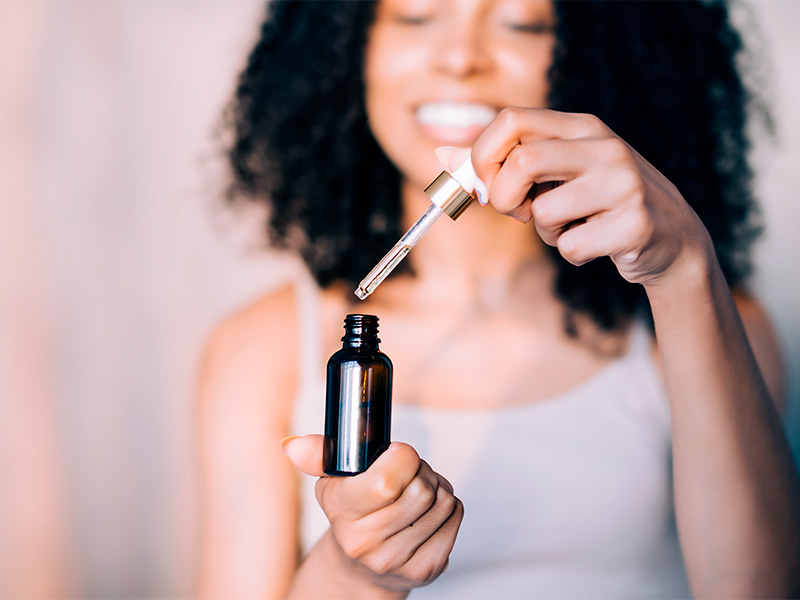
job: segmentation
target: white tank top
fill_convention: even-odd
[[[409,442],[427,462],[451,482],[466,510],[447,572],[429,586],[412,591],[411,598],[689,598],[690,594],[675,527],[671,470],[671,442],[668,403],[649,351],[650,335],[643,325],[634,326],[628,352],[597,374],[566,393],[530,404],[496,409],[441,409],[394,404],[392,418],[392,440]],[[319,433],[323,430],[326,357],[322,355],[317,291],[301,285],[298,289],[302,365],[314,365],[302,373],[293,422],[293,434]],[[301,486],[301,542],[306,553],[329,527],[315,499],[313,478],[304,477]]]

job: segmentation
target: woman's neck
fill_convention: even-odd
[[[552,280],[554,267],[532,225],[524,225],[496,212],[490,207],[483,207],[475,203],[455,222],[443,216],[406,259],[411,261],[416,275],[415,286],[423,296],[442,297],[442,290],[447,290],[450,297],[461,298],[466,302],[491,302],[491,298],[508,300],[523,279],[527,295],[533,292],[537,296],[552,296]],[[406,182],[402,187],[401,195],[404,208],[404,227],[409,227],[430,205],[430,199],[418,188]]]

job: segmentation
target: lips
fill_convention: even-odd
[[[474,141],[483,130],[495,117],[498,111],[495,107],[480,103],[452,102],[430,102],[419,106],[415,112],[416,119],[427,136],[441,143],[465,144]]]

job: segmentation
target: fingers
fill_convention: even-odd
[[[583,215],[578,210],[570,220],[589,217],[597,208],[596,199],[604,198],[605,202],[629,191],[622,180],[621,173],[625,172],[625,161],[631,157],[628,146],[616,138],[597,139],[588,138],[577,140],[542,140],[515,147],[510,153],[491,185],[489,193],[491,203],[495,209],[525,222],[531,219],[531,191],[534,185],[556,182],[569,183],[573,181],[584,183],[582,200],[587,203]],[[588,184],[592,174],[601,174],[605,179],[595,181],[596,189],[589,189]],[[578,198],[577,188],[573,187],[573,198]],[[538,195],[540,187],[533,190]]]
[[[409,526],[420,518],[436,503],[439,493],[440,481],[438,476],[425,461],[421,461],[418,473],[403,491],[399,498],[376,515],[386,524],[381,528],[388,537]],[[443,488],[442,492],[451,493]]]
[[[331,524],[331,533],[345,556],[379,577],[397,578],[413,587],[430,581],[441,573],[446,566],[463,514],[463,505],[453,494],[453,488],[449,481],[437,473],[407,444],[393,443],[365,473],[352,477],[324,477],[317,481],[317,497]]]
[[[382,508],[396,501],[416,476],[420,468],[421,460],[415,450],[407,444],[399,442],[393,442],[364,473],[351,477],[322,478],[317,482],[316,491],[318,501],[330,519],[344,518],[349,519],[359,518]]]
[[[302,437],[292,436],[286,438],[281,442],[283,451],[296,468],[308,475],[316,477],[323,477],[322,457],[323,439],[323,435],[307,435]]]
[[[418,473],[405,489],[397,500],[391,504],[360,519],[359,526],[372,531],[378,532],[387,539],[416,522],[441,500],[441,495],[445,494],[452,497],[453,489],[447,480],[435,473],[425,461],[421,461]],[[435,524],[438,528],[441,521]]]
[[[443,146],[436,148],[435,152],[438,159],[445,169],[451,172],[456,170],[462,165],[464,161],[470,158],[470,149],[450,146]]]
[[[586,164],[585,151],[580,143],[561,140],[546,140],[524,145],[515,146],[508,155],[503,165],[492,182],[489,192],[489,198],[494,208],[499,212],[513,217],[523,222],[531,221],[531,191],[535,184],[559,181],[570,182],[583,173]]]
[[[365,553],[360,557],[361,562],[373,571],[381,573],[394,573],[412,581],[421,582],[434,580],[445,568],[463,518],[464,509],[460,500],[450,495],[442,487],[441,496],[446,502],[437,502],[431,510],[413,526],[404,529],[371,552]]]
[[[411,482],[416,478],[426,481],[428,486],[434,489],[439,485],[438,477],[409,444],[394,442],[364,473],[351,477],[325,477],[322,468],[322,457],[323,435],[308,435],[300,437],[294,436],[282,440],[283,452],[299,470],[308,475],[322,478],[317,484],[317,496],[324,509],[339,513],[346,513],[350,516],[359,517],[377,510],[394,502],[403,495]],[[335,501],[328,502],[329,497],[335,497]]]
[[[452,173],[461,167],[466,160],[471,160],[471,149],[467,148],[461,148],[450,146],[442,146],[434,150],[439,161],[448,172]],[[484,182],[477,178],[474,184],[474,191],[477,195],[478,199],[481,204],[486,204],[488,197],[488,190]],[[466,190],[472,193],[473,190]]]
[[[416,550],[438,534],[442,528],[452,516],[460,501],[451,493],[443,487],[439,487],[435,495],[434,501],[427,510],[414,521],[389,538],[387,545],[403,562],[409,560]]]
[[[477,139],[472,151],[472,157],[476,173],[489,188],[489,197],[493,199],[492,188],[494,180],[502,167],[507,157],[516,146],[544,140],[573,140],[583,138],[607,136],[612,132],[596,117],[590,115],[566,113],[549,110],[511,107],[502,110]]]
[[[644,248],[646,239],[652,234],[652,226],[635,213],[628,212],[617,215],[603,217],[580,224],[569,229],[559,236],[555,244],[562,256],[572,264],[579,266],[601,256],[624,257],[626,261],[633,262],[638,258],[636,248]]]
[[[613,193],[601,187],[600,182],[590,176],[561,185],[545,184],[535,185],[535,197],[520,209],[527,208],[541,239],[549,245],[556,246],[558,237],[575,225],[598,218],[613,207]]]
[[[458,498],[454,498],[454,507],[452,512],[445,522],[439,527],[435,533],[416,549],[413,555],[408,560],[405,566],[410,576],[419,581],[426,581],[434,579],[446,570],[450,554],[454,546],[464,513],[464,508],[462,503]]]
[[[398,576],[410,581],[421,582],[431,581],[443,571],[452,548],[463,516],[463,504],[446,487],[442,481],[437,490],[435,501],[418,519],[389,537],[381,539],[370,529],[372,522],[357,523],[346,530],[333,528],[334,536],[347,557],[357,561],[374,573]],[[379,513],[385,513],[390,508],[383,508]]]
[[[636,200],[621,201],[619,189],[601,185],[603,178],[589,176],[554,187],[536,186],[533,200],[527,203],[538,234],[545,243],[556,247],[565,259],[577,266],[600,256],[610,256],[616,260],[624,255],[627,262],[637,259],[629,253],[646,248],[654,232],[654,224],[646,209]]]

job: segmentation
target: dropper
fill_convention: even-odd
[[[361,300],[366,299],[403,259],[444,213],[455,220],[465,211],[474,199],[471,193],[474,189],[477,177],[472,166],[471,158],[467,157],[464,163],[451,174],[444,170],[424,191],[430,197],[432,204],[426,211],[409,229],[394,246],[377,264],[361,282],[354,293]]]

